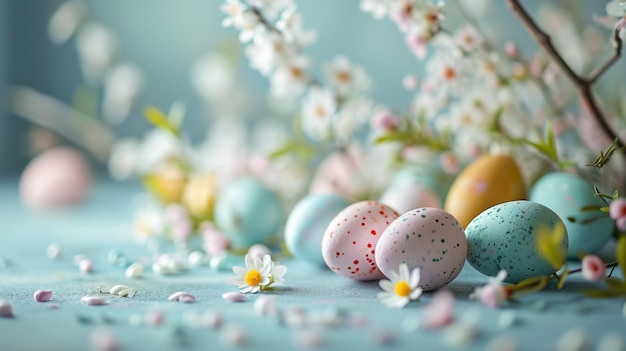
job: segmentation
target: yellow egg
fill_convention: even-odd
[[[487,154],[478,158],[465,168],[457,177],[452,184],[446,198],[444,209],[458,219],[461,225],[465,227],[481,212],[495,205],[509,201],[526,199],[526,193],[525,184],[520,170],[515,160],[507,155],[491,155]]]
[[[187,179],[186,175],[180,167],[173,164],[167,163],[155,171],[146,175],[143,179],[144,185],[148,191],[160,200],[166,203],[174,203],[179,201],[182,195]]]
[[[198,174],[191,176],[186,185],[182,197],[182,203],[193,217],[198,220],[211,220],[213,215],[217,190],[216,177],[212,174]]]

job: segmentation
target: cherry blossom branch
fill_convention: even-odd
[[[550,36],[543,32],[518,0],[507,0],[507,4],[513,12],[546,54],[550,57],[559,68],[577,88],[581,97],[583,104],[589,111],[591,115],[599,124],[605,134],[613,140],[617,140],[618,149],[624,147],[624,143],[610,127],[592,92],[592,86],[602,74],[606,72],[621,56],[621,52],[622,42],[616,29],[614,34],[615,48],[615,52],[612,58],[592,73],[591,78],[584,78],[575,73],[558,52],[552,43]]]
[[[619,60],[621,56],[621,52],[623,44],[619,34],[619,29],[616,28],[613,32],[613,37],[614,51],[612,56],[604,65],[600,66],[590,74],[590,78],[588,80],[590,84],[594,83],[612,66]]]

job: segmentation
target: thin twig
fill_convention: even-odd
[[[610,127],[594,96],[591,88],[594,82],[614,64],[620,58],[622,43],[617,32],[613,35],[616,43],[616,52],[612,58],[593,72],[590,79],[585,79],[573,71],[556,49],[552,43],[550,36],[543,32],[518,0],[507,0],[507,4],[513,12],[546,54],[552,59],[557,66],[569,79],[577,88],[584,106],[588,109],[592,117],[597,121],[604,132],[612,140],[618,138],[617,147],[623,147],[624,143]]]
[[[588,80],[589,84],[594,84],[604,73],[620,59],[621,55],[622,46],[623,44],[619,34],[619,29],[614,29],[613,33],[613,37],[614,51],[612,56],[604,65],[600,66],[590,74],[590,78]]]

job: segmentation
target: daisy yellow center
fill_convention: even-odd
[[[245,282],[250,286],[258,286],[261,281],[261,276],[260,272],[254,269],[250,269],[246,274],[245,278]]]
[[[395,294],[401,297],[405,297],[409,295],[411,291],[410,287],[406,281],[400,281],[395,284],[394,289]]]

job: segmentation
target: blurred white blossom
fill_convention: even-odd
[[[114,37],[107,28],[94,22],[90,22],[81,27],[77,34],[76,43],[82,69],[84,74],[88,80],[97,81],[102,79],[107,70],[113,62],[116,52],[116,41]]]
[[[61,44],[70,39],[86,16],[86,10],[83,2],[72,0],[64,3],[54,12],[48,24],[48,33],[51,40],[57,44]]]

